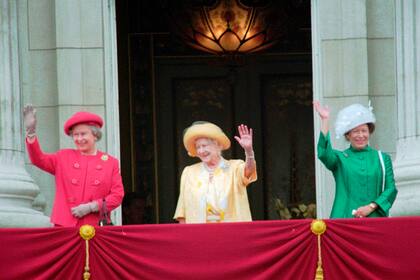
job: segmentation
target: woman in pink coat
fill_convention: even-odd
[[[51,215],[51,222],[56,226],[80,226],[84,224],[98,225],[102,211],[109,213],[121,204],[124,194],[124,190],[120,173],[118,160],[111,156],[97,149],[96,143],[102,136],[101,129],[103,125],[102,117],[89,112],[77,112],[67,120],[64,126],[65,133],[73,138],[76,149],[62,149],[54,153],[48,154],[41,150],[36,133],[36,110],[31,104],[24,107],[24,119],[26,130],[26,144],[31,162],[39,168],[55,176],[56,189],[54,203]]]

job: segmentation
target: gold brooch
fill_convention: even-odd
[[[107,156],[109,155],[104,155],[106,154],[102,155],[101,159],[104,161],[107,161],[109,157]]]

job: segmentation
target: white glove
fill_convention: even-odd
[[[36,132],[36,125],[37,121],[36,116],[36,109],[34,108],[32,104],[28,104],[24,107],[23,111],[24,123],[26,131],[26,135],[27,137],[31,137],[35,136]]]
[[[71,211],[74,216],[78,218],[81,218],[86,215],[92,212],[98,212],[98,203],[93,201],[88,203],[78,205],[78,206],[71,208]]]

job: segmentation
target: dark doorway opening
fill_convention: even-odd
[[[279,42],[271,48],[261,53],[243,56],[233,62],[195,50],[186,45],[171,31],[170,6],[167,1],[116,1],[117,15],[121,151],[122,172],[127,198],[123,206],[123,223],[171,223],[179,193],[179,179],[183,168],[198,160],[188,157],[182,144],[182,131],[194,121],[205,120],[219,124],[231,139],[236,133],[236,126],[242,123],[247,124],[254,129],[254,146],[258,168],[258,181],[249,187],[248,191],[253,218],[257,220],[281,218],[279,202],[290,209],[301,204],[307,205],[315,202],[315,183],[313,135],[310,0],[285,1],[283,13],[287,15],[285,33]],[[233,147],[225,154],[225,158],[244,158],[240,147],[232,141]],[[303,213],[295,213],[296,218]]]

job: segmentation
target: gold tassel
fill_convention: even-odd
[[[324,221],[322,220],[313,220],[311,224],[311,230],[313,233],[317,235],[318,258],[317,266],[315,276],[315,280],[322,280],[324,279],[324,275],[322,265],[321,244],[321,235],[325,232],[327,227]]]
[[[84,225],[80,227],[79,232],[80,236],[85,240],[86,256],[84,271],[83,275],[83,279],[85,280],[89,280],[91,275],[89,271],[89,240],[93,238],[95,235],[95,229],[93,226],[89,225]]]
[[[318,265],[317,267],[315,276],[315,280],[323,280],[324,278],[323,272],[322,263],[319,263],[318,261]]]

